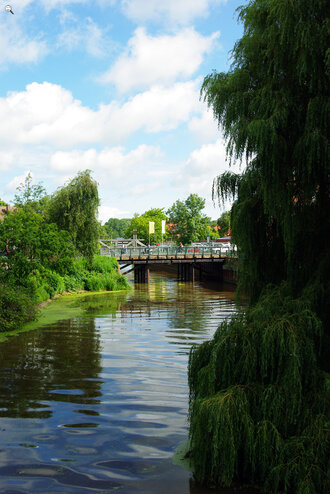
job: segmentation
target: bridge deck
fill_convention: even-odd
[[[108,247],[103,245],[100,249],[100,255],[115,257],[119,262],[130,262],[138,264],[147,263],[162,263],[207,262],[222,262],[229,257],[236,257],[236,252],[233,250],[210,247],[203,247],[199,248],[189,247],[185,247],[181,248],[177,247],[162,247],[164,246],[143,247],[115,248],[110,246]]]

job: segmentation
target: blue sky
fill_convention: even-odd
[[[211,197],[212,180],[229,167],[225,154],[225,144],[210,111],[198,96],[203,77],[214,70],[225,71],[229,68],[229,52],[243,31],[237,21],[236,9],[244,0],[14,0],[0,3],[0,199],[12,201],[17,187],[30,171],[35,183],[41,182],[50,194],[81,170],[90,169],[98,183],[101,200],[99,218],[103,223],[110,217],[130,217],[154,207],[168,208],[178,199],[185,200],[190,193],[196,193],[206,199],[205,213],[213,218],[218,218],[222,210],[213,204]],[[7,3],[11,5],[14,15],[5,11]]]

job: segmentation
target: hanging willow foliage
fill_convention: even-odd
[[[99,203],[98,184],[92,179],[90,170],[86,170],[81,172],[64,186],[60,188],[51,196],[48,208],[48,217],[49,221],[56,223],[60,229],[69,231],[72,237],[73,241],[78,253],[87,257],[91,263],[97,248],[99,228],[97,217]]]
[[[259,485],[267,493],[323,494],[330,491],[327,481],[329,450],[329,411],[325,404],[329,397],[324,371],[329,370],[330,251],[328,242],[330,217],[329,180],[330,163],[328,133],[330,62],[328,0],[252,0],[239,10],[239,18],[244,24],[244,33],[233,49],[231,70],[227,73],[213,73],[205,78],[200,94],[211,108],[228,142],[227,152],[231,160],[247,158],[247,168],[239,175],[226,172],[214,180],[213,195],[220,203],[229,198],[234,199],[231,215],[232,238],[239,251],[239,291],[248,295],[250,304],[248,311],[221,325],[212,340],[192,350],[189,365],[191,458],[198,480],[212,486],[227,486],[237,481]]]
[[[328,49],[329,30],[328,5],[327,0],[253,0],[239,10],[239,17],[244,24],[244,35],[236,43],[232,52],[232,67],[228,73],[212,73],[204,79],[201,92],[228,140],[228,155],[232,160],[246,158],[249,165],[241,176],[225,173],[216,179],[213,186],[213,196],[222,200],[230,196],[236,200],[232,213],[232,236],[244,258],[240,274],[241,287],[255,302],[266,283],[276,283],[284,279],[289,280],[295,294],[308,283],[318,263],[326,256],[330,265],[328,243],[330,210],[329,191],[329,165],[330,161],[328,136],[330,53]]]
[[[189,364],[190,408],[190,455],[193,460],[196,476],[199,481],[210,486],[229,486],[238,481],[259,485],[268,493],[274,492],[320,494],[328,492],[327,477],[327,467],[329,455],[329,431],[326,426],[327,397],[325,376],[317,366],[323,327],[305,299],[292,299],[286,284],[279,287],[266,290],[255,307],[239,314],[230,321],[222,323],[212,340],[192,349]]]

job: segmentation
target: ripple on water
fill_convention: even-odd
[[[81,297],[76,303],[81,304],[75,316],[30,332],[23,333],[1,344],[4,353],[0,360],[0,397],[4,447],[0,452],[0,493],[85,494],[89,492],[135,494],[203,494],[197,487],[190,484],[191,474],[171,462],[174,451],[187,437],[188,388],[187,383],[187,362],[191,346],[202,342],[211,337],[221,321],[235,311],[234,303],[221,292],[206,289],[200,284],[180,283],[157,274],[151,274],[151,283],[147,286],[138,286],[134,292]],[[57,311],[62,306],[57,300]]]

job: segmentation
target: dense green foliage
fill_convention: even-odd
[[[224,237],[231,234],[231,213],[230,211],[226,211],[221,214],[217,221],[217,224],[220,229],[219,234],[220,237]]]
[[[169,217],[169,221],[172,225],[171,232],[175,241],[180,242],[186,245],[196,241],[205,241],[210,232],[208,227],[210,220],[207,216],[202,213],[205,206],[205,200],[196,194],[190,194],[185,201],[177,200],[167,212]]]
[[[23,280],[33,271],[42,267],[57,271],[60,273],[67,271],[74,257],[74,247],[69,232],[62,230],[59,231],[56,224],[45,222],[44,217],[32,210],[19,208],[14,212],[8,214],[0,224],[0,241],[2,245],[2,251],[6,245],[9,252],[5,262],[9,266],[8,270],[0,272],[0,278],[6,277],[7,282],[14,284]]]
[[[141,242],[148,243],[149,241],[149,222],[154,222],[155,233],[150,235],[150,242],[155,243],[161,242],[162,238],[162,232],[161,224],[162,220],[166,220],[168,218],[164,212],[163,208],[154,208],[147,211],[139,216],[137,215],[132,218],[125,231],[124,234],[126,238],[133,238],[133,230],[137,230],[137,237],[143,241]],[[167,237],[166,232],[163,236],[163,240]]]
[[[8,213],[0,223],[0,283],[2,292],[0,296],[0,331],[11,330],[34,318],[36,314],[36,304],[52,298],[59,293],[82,290],[122,290],[128,288],[127,280],[119,273],[117,260],[93,255],[95,248],[95,208],[97,193],[94,189],[95,183],[90,180],[89,172],[78,174],[77,178],[71,181],[69,185],[57,191],[47,202],[41,186],[33,186],[30,175],[19,188],[20,194],[16,196],[16,208]],[[59,213],[61,207],[57,208],[59,197],[73,207],[73,217],[77,219],[77,226],[68,218],[64,221],[55,215],[55,211]],[[74,206],[79,197],[87,200],[79,206]],[[63,215],[70,215],[70,207],[64,208]],[[82,226],[86,226],[86,238],[83,238]],[[87,253],[86,257],[76,256],[83,251]],[[87,218],[91,213],[91,221]],[[49,221],[52,216],[54,222]],[[87,191],[83,190],[85,184]]]
[[[100,256],[94,256],[92,263],[86,258],[73,259],[65,271],[58,272],[40,264],[27,261],[30,266],[23,277],[13,278],[18,271],[17,269],[12,269],[12,260],[9,256],[4,259],[0,259],[0,332],[14,329],[31,320],[36,316],[36,304],[52,298],[59,293],[85,290],[90,291],[106,291],[127,290],[129,286],[126,278],[119,273],[117,259]],[[1,267],[10,262],[10,266],[7,270]]]
[[[235,481],[256,484],[266,493],[322,494],[328,491],[329,425],[329,395],[324,372],[328,365],[329,317],[329,277],[330,257],[328,243],[330,208],[329,194],[328,97],[329,92],[328,9],[326,0],[253,0],[240,10],[240,18],[244,23],[244,35],[234,46],[232,69],[227,73],[213,73],[204,79],[202,93],[228,139],[228,154],[233,159],[246,157],[248,165],[242,174],[225,173],[215,180],[213,194],[221,200],[235,198],[231,215],[232,237],[239,250],[239,289],[249,297],[250,307],[247,312],[220,326],[213,340],[192,351],[189,363],[191,456],[198,480],[213,486],[232,485]]]
[[[227,173],[219,177],[215,184],[215,192],[222,198],[233,196],[236,200],[232,213],[233,236],[246,261],[240,275],[242,288],[256,301],[265,283],[287,278],[295,290],[300,290],[308,283],[321,259],[329,256],[327,241],[329,226],[329,148],[327,134],[329,107],[328,99],[329,89],[328,37],[329,23],[327,16],[328,3],[324,0],[273,1],[255,0],[240,10],[240,17],[244,22],[244,35],[236,44],[233,51],[233,64],[231,72],[209,75],[204,81],[202,92],[229,141],[228,151],[232,158],[247,156],[248,164],[246,171],[240,176]]]
[[[36,307],[34,302],[27,291],[21,288],[11,286],[7,284],[2,284],[0,281],[0,331],[9,331],[15,329],[29,321],[33,320],[36,316]]]
[[[123,237],[125,236],[125,232],[127,229],[130,223],[131,219],[127,219],[109,218],[107,222],[103,225],[102,230],[104,237],[102,237],[107,239],[111,238],[114,239],[119,237]]]
[[[79,172],[75,178],[70,181],[67,185],[61,188],[50,198],[50,202],[48,206],[48,221],[57,224],[59,228],[67,231],[71,234],[73,242],[78,253],[86,257],[91,261],[97,249],[98,240],[99,226],[97,219],[97,214],[99,203],[98,188],[97,184],[91,177],[89,169],[83,172]]]
[[[128,289],[128,283],[125,277],[119,274],[118,264],[115,258],[111,258],[100,256],[94,256],[92,264],[89,263],[86,258],[82,258],[75,260],[69,273],[64,278],[67,289],[76,290],[87,290],[91,291],[110,290],[110,291]]]
[[[33,177],[29,172],[23,183],[20,184],[17,188],[17,193],[14,199],[15,207],[31,210],[40,213],[44,212],[48,202],[48,197],[44,188],[41,184],[33,184]]]
[[[328,463],[329,441],[327,426],[327,398],[325,376],[315,364],[319,356],[322,331],[321,324],[306,299],[292,299],[286,284],[279,288],[266,291],[256,306],[222,324],[212,340],[192,350],[189,366],[189,382],[191,395],[190,422],[191,452],[197,477],[201,482],[211,485],[231,486],[237,480],[262,486],[267,493],[288,492],[315,493],[322,494],[328,492],[326,481]]]

